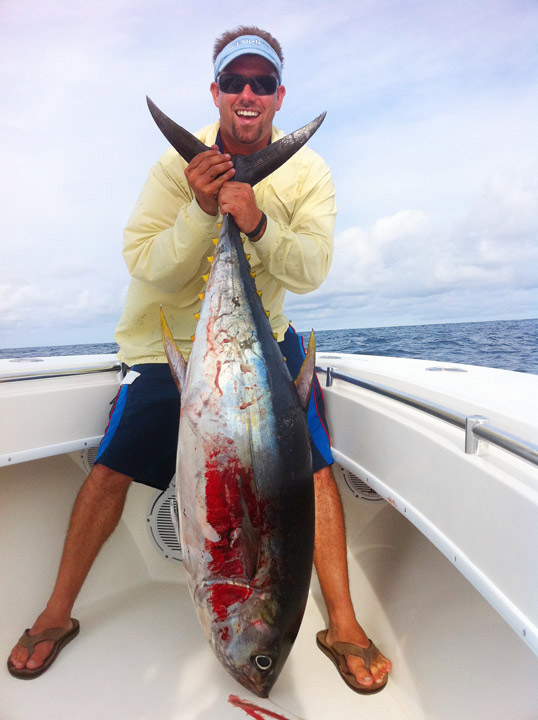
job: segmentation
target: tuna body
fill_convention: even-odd
[[[179,517],[185,570],[198,618],[219,660],[238,681],[260,696],[266,696],[278,676],[299,629],[308,593],[312,565],[314,530],[314,502],[310,446],[306,414],[272,332],[253,281],[237,227],[231,218],[226,217],[213,261],[190,359],[182,386],[177,475]]]

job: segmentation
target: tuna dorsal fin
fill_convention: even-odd
[[[163,313],[162,305],[160,310],[161,324],[161,330],[164,348],[176,385],[181,394],[184,383],[187,365],[172,335]]]
[[[151,114],[157,125],[165,137],[179,154],[189,163],[198,154],[209,149],[206,145],[193,135],[173,121],[158,108],[148,96],[145,97]]]
[[[236,170],[235,181],[248,183],[253,186],[282,165],[305,144],[316,131],[324,120],[326,113],[324,112],[311,122],[299,129],[269,145],[265,148],[248,156],[236,155],[233,159]],[[149,109],[159,129],[174,148],[188,163],[198,154],[209,149],[204,143],[172,120],[159,109],[150,98],[146,97]]]
[[[295,381],[296,387],[303,407],[306,412],[310,399],[315,369],[315,339],[314,332],[311,331],[310,337],[305,358],[299,373]]]

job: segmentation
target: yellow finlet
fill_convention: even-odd
[[[246,259],[249,261],[251,257],[251,254],[245,253]]]
[[[262,291],[261,290],[257,290],[257,294],[259,298],[260,297],[261,299],[262,295]]]
[[[207,256],[207,259],[210,264],[212,264],[214,260],[214,256]]]
[[[252,278],[255,278],[256,277],[256,273],[255,271],[251,271],[250,274]]]
[[[266,310],[265,313],[268,319],[270,316],[270,311],[268,310]]]
[[[205,292],[204,294],[203,292],[198,294],[198,298],[203,301],[205,296]]]
[[[191,338],[190,338],[193,343],[194,343],[195,337],[195,335],[192,335]]]
[[[273,333],[273,336],[275,340],[278,340],[278,336],[277,333]]]
[[[213,240],[212,238],[212,242],[216,247],[218,243],[218,238],[214,238]]]
[[[202,275],[202,280],[203,278],[204,282],[207,282],[209,278],[209,273]]]
[[[194,313],[194,318],[198,321],[200,318],[200,312],[196,312],[198,313]]]

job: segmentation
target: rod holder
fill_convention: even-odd
[[[465,423],[465,454],[474,454],[480,456],[487,454],[488,443],[480,442],[474,433],[474,428],[479,425],[487,424],[488,418],[481,415],[466,416]]]

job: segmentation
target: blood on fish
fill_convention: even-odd
[[[216,366],[215,385],[221,396],[223,396],[223,392],[219,384],[219,378],[222,364],[220,360],[217,360]]]
[[[211,588],[211,602],[215,615],[218,620],[225,620],[228,616],[228,611],[229,607],[237,603],[246,601],[252,594],[252,590],[248,587],[216,583]]]
[[[214,573],[226,578],[246,578],[249,573],[249,568],[245,567],[244,549],[241,542],[241,535],[246,509],[252,524],[257,528],[259,521],[259,512],[257,499],[253,489],[253,469],[244,467],[237,457],[230,457],[228,449],[221,454],[218,449],[210,452],[206,465],[205,477],[206,481],[206,520],[215,530],[219,537],[216,541],[205,539],[205,550],[211,558],[209,569]]]

